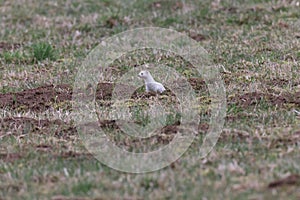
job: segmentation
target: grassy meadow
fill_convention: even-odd
[[[10,1],[0,0],[0,189],[0,199],[51,199],[55,200],[76,199],[256,199],[300,199],[300,11],[300,1],[294,0],[279,1],[275,0],[226,0],[222,1],[192,0],[115,0],[111,1],[105,0],[63,0],[59,1],[15,0]],[[208,53],[212,61],[220,67],[220,73],[226,89],[227,111],[223,130],[214,149],[204,158],[199,157],[199,148],[208,129],[210,113],[210,99],[202,79],[189,72],[190,65],[178,56],[148,49],[129,53],[114,61],[109,68],[108,76],[99,81],[96,98],[103,111],[111,105],[110,100],[115,80],[111,77],[121,75],[136,66],[151,63],[172,67],[185,76],[195,90],[199,103],[198,112],[201,120],[196,138],[182,157],[170,165],[158,171],[139,174],[120,172],[103,164],[87,151],[78,134],[72,116],[72,89],[78,69],[86,56],[99,44],[107,38],[127,30],[143,27],[160,27],[175,30],[196,40]],[[122,135],[121,131],[113,121],[103,121],[100,125],[116,144],[127,150],[138,149],[137,151],[152,150],[167,144],[173,139],[178,123],[178,115],[168,115],[167,125],[161,133],[147,141],[142,141]],[[156,98],[145,93],[144,88],[139,88],[128,103],[134,113],[132,121],[143,125],[149,123],[149,118],[142,114],[147,105],[159,100],[165,105],[176,105],[176,98],[169,92]]]

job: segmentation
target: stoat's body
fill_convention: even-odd
[[[140,72],[138,76],[144,80],[145,84],[146,92],[152,91],[157,93],[157,92],[161,93],[165,91],[166,90],[162,84],[158,82],[155,81],[151,75],[149,71],[144,70]]]

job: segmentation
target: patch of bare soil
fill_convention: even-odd
[[[30,110],[34,112],[39,112],[44,111],[50,108],[55,104],[58,104],[62,102],[70,101],[72,98],[72,86],[64,84],[62,85],[47,85],[31,89],[26,90],[19,92],[8,93],[4,94],[0,94],[0,108],[5,109],[5,108],[14,109],[18,111]],[[111,99],[114,87],[114,83],[100,83],[97,85],[96,96],[96,100],[104,100],[106,101]],[[196,90],[206,90],[206,86],[204,81],[200,79],[192,78],[189,81],[192,87]],[[139,94],[135,91],[131,98],[148,98],[156,94],[146,93]],[[119,85],[117,93],[121,95],[122,91],[128,91],[129,86],[125,85]],[[167,90],[167,94],[173,96],[172,92],[168,91]]]
[[[241,94],[243,95],[238,95],[230,99],[230,101],[235,103],[245,108],[249,106],[252,106],[257,104],[262,100],[272,105],[283,106],[285,105],[283,104],[294,104],[299,107],[300,105],[300,92],[297,92],[293,94],[291,93],[283,93],[278,95],[266,93],[256,92],[250,92],[252,93]]]
[[[287,177],[274,181],[270,183],[269,182],[268,188],[273,188],[282,186],[287,185],[299,185],[300,183],[300,175],[296,174],[292,174]]]
[[[194,90],[199,91],[207,90],[207,86],[204,80],[200,78],[190,78],[188,81]]]
[[[204,34],[200,34],[193,32],[192,32],[188,35],[193,39],[197,41],[197,42],[202,41],[207,39],[207,36],[203,35]]]
[[[51,85],[47,85],[49,86],[44,86],[33,89],[26,90],[19,92],[3,94],[0,94],[0,108],[5,109],[3,108],[8,108],[12,109],[21,110],[42,111],[50,108],[53,102],[58,103],[71,100],[71,88],[67,85],[56,85],[58,86]]]
[[[21,45],[17,43],[10,43],[4,42],[0,42],[0,52],[5,51],[12,50],[20,48]]]
[[[72,101],[72,87],[69,85],[46,85],[34,89],[24,90],[25,91],[4,94],[0,94],[0,108],[5,109],[5,108],[14,109],[18,111],[23,110],[29,110],[33,112],[41,112],[53,107],[53,106],[62,102]],[[17,135],[29,133],[51,135],[60,138],[69,139],[77,133],[76,127],[71,123],[66,123],[60,120],[37,119],[25,117],[9,117],[0,119],[0,137],[5,137],[11,134]],[[175,124],[166,126],[160,130],[158,132],[155,136],[145,139],[138,139],[125,136],[125,139],[115,139],[118,137],[112,136],[117,145],[126,146],[126,148],[137,147],[141,147],[148,144],[165,144],[170,142],[178,132],[179,124]],[[115,84],[111,83],[99,83],[96,92],[96,100],[103,100],[109,102],[112,96]],[[120,132],[119,128],[114,120],[104,120],[84,125],[90,130],[101,128],[108,128],[115,131],[112,132]],[[189,82],[195,89],[204,89],[206,86],[204,82],[199,79],[190,79]],[[149,98],[155,94],[148,93],[136,93],[136,90],[134,94],[131,98]],[[52,147],[46,144],[44,145],[35,146],[38,151],[52,151]],[[127,85],[119,85],[118,95],[122,95],[122,91],[130,90]],[[205,126],[199,127],[204,133],[208,128],[205,124]],[[88,88],[84,92],[88,92],[89,88]],[[170,96],[175,95],[170,92]]]
[[[18,111],[23,110],[30,110],[34,112],[43,111],[53,107],[53,103],[58,104],[62,102],[70,101],[72,98],[72,87],[69,85],[48,85],[42,86],[37,88],[25,90],[20,92],[8,93],[4,94],[0,94],[0,108],[4,109],[7,108],[18,110]],[[101,100],[107,100],[111,98],[113,87],[113,83],[99,83],[97,88],[96,95],[96,99]]]
[[[296,131],[291,134],[282,133],[278,138],[274,139],[270,142],[268,146],[271,148],[274,147],[275,149],[278,145],[282,144],[287,145],[298,145],[300,140],[300,131],[298,131],[300,130]]]
[[[275,86],[279,87],[283,87],[286,86],[291,83],[289,80],[284,79],[280,78],[278,78],[274,79],[265,81],[263,81],[265,85],[266,84],[268,86],[275,87]]]
[[[0,156],[0,160],[4,161],[5,162],[14,162],[14,161],[19,159],[22,158],[22,155],[18,153],[1,153]]]
[[[57,155],[56,156],[64,158],[73,158],[77,157],[75,158],[81,157],[85,159],[88,158],[92,158],[93,156],[92,154],[88,153],[80,153],[72,151],[67,151],[69,152],[62,152],[61,154]]]
[[[96,94],[96,99],[99,100],[107,100],[111,99],[114,86],[112,83],[99,83],[97,87]]]
[[[148,98],[156,96],[156,94],[152,92],[146,93],[147,92],[143,93],[138,93],[136,90],[131,96],[132,99],[150,99]],[[168,91],[163,92],[165,93],[169,93],[167,94],[174,95]]]

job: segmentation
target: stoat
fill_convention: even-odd
[[[165,91],[166,90],[162,84],[158,82],[155,81],[149,71],[145,70],[142,71],[137,75],[144,80],[145,84],[146,92],[153,91],[151,92],[156,92],[157,94],[157,92],[161,93]]]

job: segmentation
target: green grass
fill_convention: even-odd
[[[35,62],[42,61],[46,59],[48,59],[52,61],[55,61],[57,58],[57,53],[53,47],[48,43],[44,42],[39,42],[41,43],[33,44],[31,48],[32,48],[33,59]]]
[[[3,52],[1,56],[3,59],[5,63],[10,64],[17,64],[26,63],[27,59],[27,56],[22,53],[23,52],[17,51],[13,52],[9,51],[4,51],[6,52]]]
[[[200,99],[199,111],[201,118],[199,133],[190,147],[182,157],[171,165],[161,170],[143,174],[133,174],[116,171],[101,163],[88,153],[74,129],[70,114],[69,102],[58,103],[54,101],[49,109],[41,112],[7,107],[1,108],[0,133],[0,199],[65,199],[80,198],[103,199],[273,199],[300,199],[299,183],[271,188],[267,184],[293,174],[300,174],[299,139],[300,121],[293,109],[300,111],[300,105],[290,100],[299,90],[300,71],[299,8],[294,1],[265,1],[261,0],[241,1],[199,1],[195,0],[173,1],[138,0],[91,1],[31,1],[26,3],[16,0],[14,2],[0,1],[0,90],[1,94],[21,91],[45,85],[73,84],[78,67],[91,50],[105,39],[117,33],[139,27],[156,26],[173,29],[188,35],[198,34],[205,37],[198,42],[206,50],[216,64],[224,66],[227,72],[220,71],[225,84],[227,99],[227,116],[223,131],[216,145],[207,157],[201,159],[198,152],[206,133],[205,128],[210,116],[208,94],[205,87],[196,92],[197,99]],[[110,67],[109,76],[99,80],[105,82],[114,82],[117,77],[139,65],[149,63],[169,66],[188,78],[196,76],[190,68],[191,64],[176,55],[162,51],[154,52],[151,48],[127,53],[113,62]],[[112,127],[104,128],[108,137],[129,151],[143,151],[157,148],[160,144],[140,143]],[[145,126],[150,123],[149,118],[143,111],[154,99],[142,97],[129,102],[134,114],[131,119]],[[23,125],[13,120],[8,124],[2,120],[19,116],[35,119],[63,120],[62,125],[37,126],[25,121]],[[257,92],[263,94],[250,105],[245,107],[246,94]],[[182,117],[177,111],[168,113],[166,123],[171,125]],[[177,101],[166,96],[160,99],[166,105],[170,105]],[[137,89],[138,95],[143,95],[144,87]],[[279,104],[275,102],[279,99],[287,101]]]

